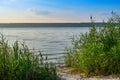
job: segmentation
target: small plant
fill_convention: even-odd
[[[84,34],[80,34],[80,36],[76,38],[74,38],[72,42],[73,44],[73,48],[67,49],[67,54],[64,56],[66,57],[65,60],[66,65],[71,67],[78,68],[79,70],[87,75],[105,75],[116,74],[114,75],[120,74],[120,16],[119,16],[114,13],[112,13],[112,19],[111,17],[107,23],[103,23],[103,27],[99,27],[99,28],[94,25],[91,28],[90,26],[89,32],[88,32]]]
[[[41,52],[39,54],[35,54],[34,51],[35,50],[31,51],[30,51],[28,47],[26,46],[24,42],[20,45],[18,41],[15,42],[13,46],[8,45],[8,40],[7,42],[3,35],[2,34],[0,41],[0,80],[56,80],[56,70],[54,66],[47,63],[44,63],[43,60]]]

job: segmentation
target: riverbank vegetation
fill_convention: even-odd
[[[0,80],[56,80],[56,70],[54,66],[44,62],[42,57],[41,52],[39,54],[35,54],[34,50],[32,51],[31,52],[27,46],[26,46],[24,42],[21,44],[20,45],[18,41],[17,41],[11,46],[9,45],[7,40],[3,37],[3,36],[2,34],[0,41]]]
[[[110,18],[109,19],[107,23],[104,23],[103,21],[103,27],[98,27],[92,23],[92,27],[90,27],[89,32],[85,33],[86,34],[81,33],[79,37],[75,37],[72,42],[73,46],[72,48],[67,49],[67,54],[65,56],[65,64],[70,67],[74,68],[87,75],[87,76],[104,75],[119,75],[120,73],[120,16],[119,16],[114,13],[112,13],[112,17]]]

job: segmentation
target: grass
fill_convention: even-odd
[[[32,51],[31,52],[27,46],[24,42],[21,44],[20,45],[18,41],[17,41],[13,44],[15,45],[10,46],[8,43],[8,42],[3,35],[1,35],[0,42],[0,80],[56,80],[56,69],[53,65],[46,63],[44,63],[41,52],[38,53],[40,54],[34,54],[34,50]]]
[[[84,74],[88,76],[101,75],[119,75],[120,73],[120,16],[119,16],[114,13],[112,13],[112,17],[110,18],[109,19],[107,23],[103,23],[103,27],[97,27],[92,21],[92,27],[90,27],[89,32],[88,32],[84,34],[81,33],[79,37],[73,38],[72,45],[73,43],[73,47],[68,49],[67,50],[67,54],[65,56],[65,63],[67,66],[79,69],[79,71],[84,73]]]

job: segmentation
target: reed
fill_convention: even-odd
[[[40,54],[36,54],[35,55],[34,50],[32,51],[31,52],[27,46],[24,42],[21,45],[17,40],[11,47],[8,43],[8,42],[3,35],[1,35],[0,42],[0,80],[56,80],[56,68],[52,65],[44,62],[43,59],[41,52],[38,53]]]
[[[103,27],[98,27],[95,25],[94,24],[91,28],[90,26],[89,32],[88,32],[84,34],[80,34],[80,36],[78,37],[73,38],[72,45],[73,43],[73,47],[68,49],[67,50],[67,54],[65,56],[65,64],[68,66],[79,69],[79,70],[87,75],[115,75],[120,74],[120,16],[119,16],[114,13],[112,13],[112,17],[110,18],[109,19],[107,23],[103,23]]]

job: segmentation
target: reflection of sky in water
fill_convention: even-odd
[[[0,32],[2,32],[9,41],[10,45],[11,44],[16,40],[23,41],[27,42],[26,43],[29,47],[29,48],[33,49],[34,48],[42,51],[49,54],[52,53],[52,54],[55,53],[60,53],[64,52],[65,48],[65,47],[69,47],[71,46],[71,42],[73,35],[79,35],[79,33],[83,33],[88,31],[88,27],[65,27],[57,28],[53,27],[52,29],[52,27],[48,28],[49,27],[45,28],[41,27],[39,28],[0,28]]]

